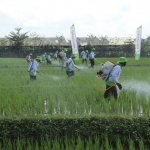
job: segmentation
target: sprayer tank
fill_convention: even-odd
[[[101,71],[105,74],[108,75],[112,69],[114,65],[114,63],[110,61],[107,61],[102,67]]]

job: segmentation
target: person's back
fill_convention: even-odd
[[[38,64],[36,60],[34,59],[35,60],[31,61],[28,67],[28,71],[31,71],[29,72],[35,73],[36,72],[39,65]]]
[[[57,58],[57,52],[54,53],[54,58]]]
[[[40,57],[42,57],[42,61],[45,61],[46,59],[46,54],[44,54]]]
[[[119,98],[118,97],[118,95],[116,85],[117,85],[120,90],[122,89],[122,85],[120,84],[118,80],[121,74],[122,68],[122,67],[126,66],[127,60],[125,57],[120,57],[119,62],[118,60],[117,65],[114,66],[112,70],[108,76],[106,80],[106,90],[104,94],[104,98],[106,99],[106,98],[110,99],[108,98],[112,95],[114,98],[115,99]]]
[[[74,62],[72,58],[68,58],[66,62],[67,66],[66,64],[67,68],[67,69],[71,69],[72,67],[73,65],[74,67]]]
[[[84,51],[82,54],[82,59],[86,59],[86,53]]]
[[[62,56],[62,59],[65,60],[66,60],[67,56],[66,58],[66,53],[64,52]]]
[[[92,48],[92,51],[90,53],[89,58],[91,66],[88,68],[92,67],[93,68],[95,64],[94,59],[95,55],[94,50],[95,52],[95,48]]]
[[[66,64],[67,67],[66,72],[67,76],[70,77],[74,75],[74,71],[72,69],[73,66],[79,70],[80,70],[74,63],[73,59],[76,57],[73,53],[70,58],[67,59]]]
[[[109,76],[107,81],[112,81],[110,82],[114,83],[118,82],[119,76],[120,78],[121,70],[121,66],[118,64],[114,66]]]
[[[47,58],[47,60],[50,61],[50,55],[48,53]]]
[[[91,51],[89,57],[90,59],[94,59],[95,55],[93,51]]]

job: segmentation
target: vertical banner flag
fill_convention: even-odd
[[[70,28],[71,44],[72,46],[72,53],[77,57],[74,59],[79,59],[79,55],[77,42],[75,30],[74,23]]]
[[[141,39],[142,31],[142,27],[141,25],[138,29],[137,27],[136,37],[135,50],[135,60],[139,60],[140,56],[141,46]]]

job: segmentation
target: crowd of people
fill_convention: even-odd
[[[57,50],[54,54],[50,53],[44,53],[40,56],[38,56],[34,59],[32,59],[32,53],[29,54],[26,58],[27,62],[29,63],[27,71],[28,71],[30,76],[30,80],[36,80],[36,73],[40,72],[38,71],[39,63],[44,62],[45,62],[48,64],[52,64],[52,58],[54,61],[58,59],[61,64],[61,70],[66,69],[66,74],[68,78],[74,75],[74,71],[72,69],[73,65],[76,69],[80,70],[78,66],[75,65],[74,60],[76,57],[76,55],[72,53],[70,57],[67,57],[67,49],[64,49],[59,52]],[[122,68],[122,67],[126,66],[127,60],[125,57],[120,57],[119,60],[115,66],[114,64],[114,66],[110,72],[107,77],[106,84],[106,89],[104,94],[104,98],[109,100],[110,96],[113,96],[116,100],[118,96],[116,85],[120,90],[122,89],[122,85],[120,84],[118,80],[120,76]],[[88,59],[90,61],[90,65],[89,68],[94,68],[95,62],[94,63],[95,57],[95,48],[92,48],[90,53],[89,54],[88,50],[83,50],[80,55],[80,58],[82,58],[82,64],[84,64],[84,62],[87,66]],[[102,73],[101,69],[98,73],[98,74]]]

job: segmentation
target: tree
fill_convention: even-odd
[[[131,39],[127,39],[125,42],[124,40],[124,44],[119,47],[124,51],[125,56],[134,56],[135,51],[135,47],[134,40],[130,38]]]
[[[1,47],[5,47],[7,43],[6,39],[2,38],[1,40],[0,38],[0,45]]]
[[[92,34],[91,34],[87,35],[87,36],[89,40],[88,43],[90,43],[92,45],[96,45],[97,43],[97,39],[98,41],[97,37]]]
[[[41,36],[35,32],[32,32],[32,34],[31,32],[27,42],[30,46],[32,45],[32,50],[37,50],[37,46],[38,47],[43,45],[43,41],[42,36]],[[25,39],[25,41],[26,41],[26,40]],[[31,44],[31,43],[32,43],[33,44]]]
[[[148,35],[148,37],[144,39],[145,38],[141,39],[141,56],[148,56],[149,58],[150,52],[150,38]]]
[[[28,34],[27,36],[28,32],[22,33],[19,32],[23,29],[21,28],[15,28],[16,32],[11,31],[9,35],[4,37],[6,37],[6,38],[10,40],[11,43],[12,41],[12,45],[15,49],[15,51],[19,52],[20,55],[20,50],[21,50],[24,44],[24,40],[29,37],[28,36]]]

